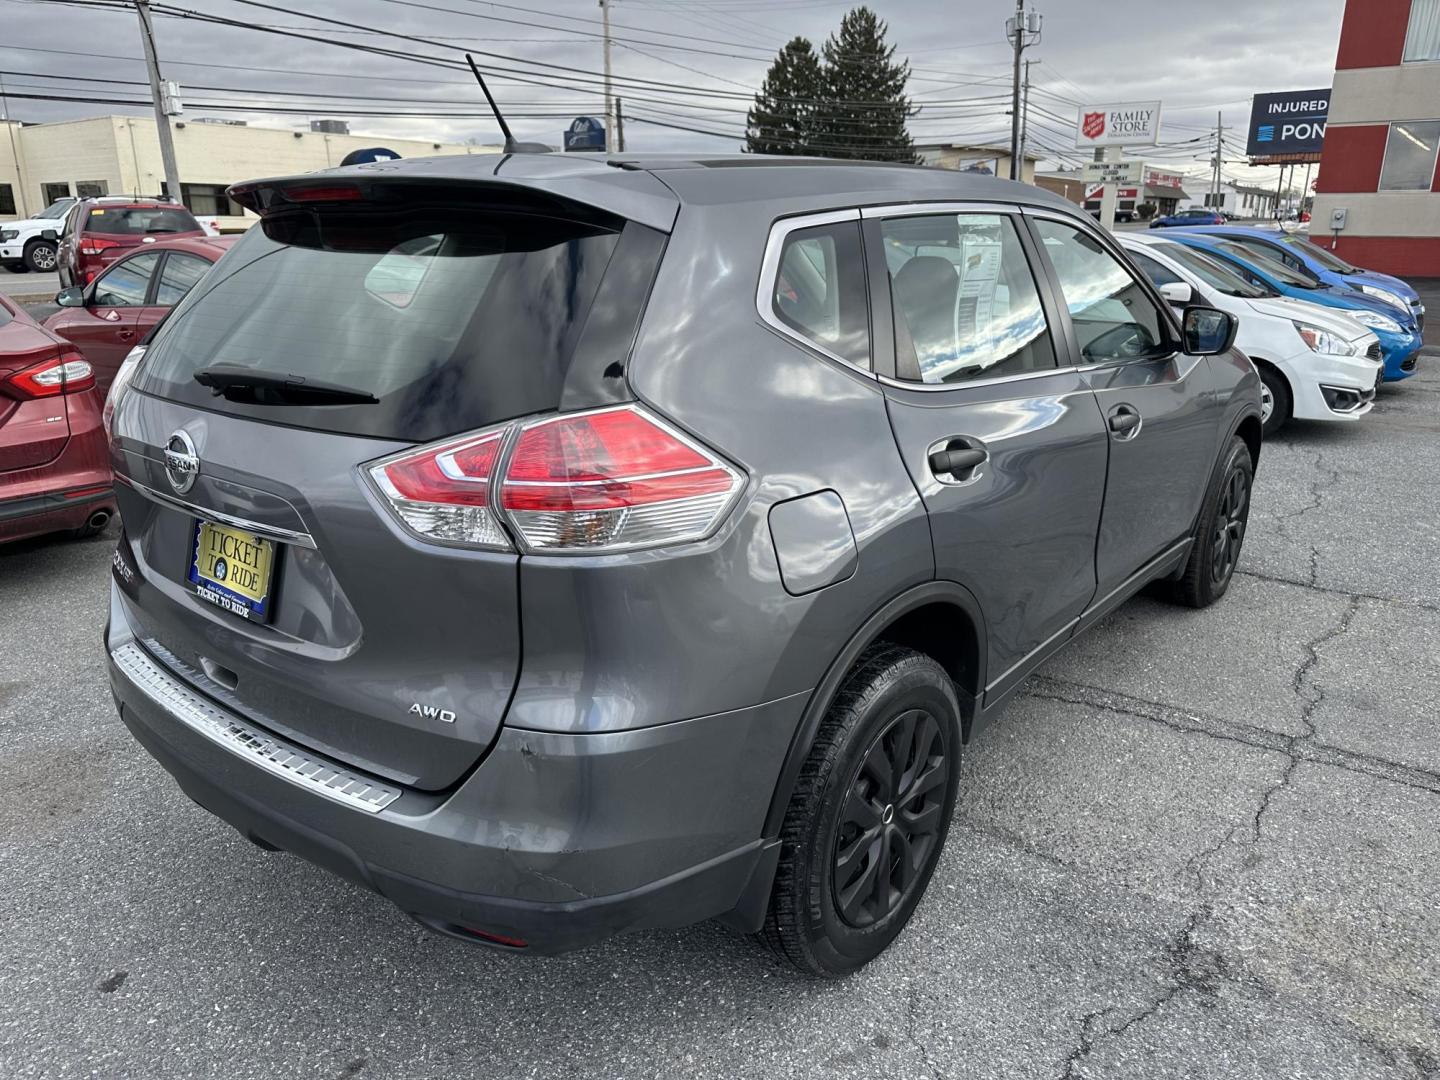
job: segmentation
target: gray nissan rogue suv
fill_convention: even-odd
[[[552,953],[627,931],[721,918],[816,975],[844,974],[879,954],[908,921],[943,850],[964,745],[1048,656],[1147,584],[1198,608],[1224,594],[1240,551],[1260,437],[1259,381],[1224,313],[1194,306],[1178,317],[1079,208],[1028,186],[941,170],[753,157],[680,159],[520,154],[387,162],[231,189],[261,220],[181,303],[117,381],[110,444],[123,518],[105,643],[121,719],[195,801],[262,847],[292,852],[377,891],[435,931],[513,951]]]

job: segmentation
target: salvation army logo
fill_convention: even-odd
[[[1101,112],[1092,112],[1083,114],[1081,129],[1083,137],[1090,139],[1098,139],[1104,134],[1106,125],[1105,114],[1102,110]]]

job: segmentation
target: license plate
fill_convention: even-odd
[[[252,533],[202,520],[196,522],[192,555],[188,576],[200,598],[234,614],[256,621],[268,620],[276,548],[272,541],[261,538]]]

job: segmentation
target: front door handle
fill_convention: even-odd
[[[117,336],[122,340],[128,340],[134,337],[135,333],[133,330],[119,330]]]
[[[964,483],[976,478],[976,471],[988,458],[988,452],[961,439],[952,439],[942,445],[932,449],[928,456],[928,463],[932,473],[944,483]]]
[[[1132,438],[1138,431],[1142,422],[1141,415],[1131,406],[1122,404],[1114,408],[1108,415],[1108,425],[1110,430],[1117,438],[1124,439]]]

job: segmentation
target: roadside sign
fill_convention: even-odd
[[[1144,161],[1136,159],[1132,160],[1089,162],[1084,165],[1083,178],[1087,182],[1103,184],[1108,183],[1136,185],[1142,182],[1145,171]]]
[[[1318,155],[1321,151],[1325,133],[1331,90],[1325,89],[1259,94],[1253,97],[1247,140],[1247,155],[1253,158],[1275,159],[1296,155]]]
[[[1087,105],[1081,107],[1078,114],[1076,146],[1082,148],[1153,145],[1157,142],[1161,105],[1159,101]]]

